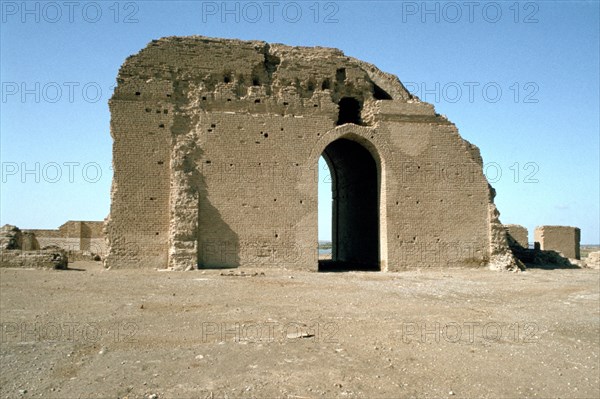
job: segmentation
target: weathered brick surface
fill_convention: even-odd
[[[110,102],[114,173],[111,210],[106,229],[109,240],[108,266],[186,269],[204,267],[273,266],[315,270],[317,266],[317,161],[327,148],[338,165],[334,208],[337,203],[340,221],[357,213],[378,217],[364,241],[374,243],[380,270],[398,270],[406,268],[493,264],[502,269],[516,266],[507,248],[506,235],[493,202],[494,193],[482,173],[482,162],[478,148],[461,138],[454,124],[436,113],[433,107],[410,95],[398,79],[362,61],[345,56],[340,50],[325,48],[300,48],[255,41],[250,42],[199,37],[157,39],[124,63],[118,75],[118,85]],[[333,234],[339,234],[338,247],[357,245],[362,220],[356,218]],[[359,144],[370,154],[353,163],[333,142],[344,138]],[[367,194],[349,186],[367,167],[370,158],[374,162]],[[359,109],[356,123],[343,123],[342,113],[356,104]],[[349,262],[360,250],[340,252]],[[366,202],[358,197],[374,194],[376,201]],[[359,209],[374,202],[376,209]]]
[[[536,226],[534,235],[536,243],[539,243],[541,250],[553,250],[559,252],[565,257],[573,259],[580,259],[580,229],[576,227],[566,226]]]
[[[527,249],[529,247],[528,240],[528,230],[523,226],[515,224],[505,224],[504,226],[508,234],[509,244],[515,244],[519,245],[523,248]]]
[[[23,250],[0,250],[0,268],[31,268],[54,269],[66,269],[68,266],[68,257],[65,251],[60,249],[58,250],[39,250],[35,251]]]

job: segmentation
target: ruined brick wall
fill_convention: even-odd
[[[508,239],[510,244],[515,243],[526,249],[529,247],[528,240],[528,230],[523,226],[515,224],[505,224],[504,226],[508,234]]]
[[[559,252],[565,257],[573,259],[580,259],[580,229],[576,227],[566,226],[536,226],[534,235],[536,243],[539,243],[541,250],[553,250]]]
[[[461,138],[456,127],[431,106],[410,95],[397,78],[335,49],[294,47],[262,42],[189,37],[154,40],[143,50],[126,60],[118,75],[116,91],[110,101],[114,175],[111,196],[111,211],[106,226],[109,242],[108,266],[189,269],[199,267],[273,266],[317,270],[317,161],[322,154],[334,168],[334,250],[343,261],[362,262],[375,258],[378,270],[492,264],[503,269],[516,266],[507,248],[506,235],[493,202],[494,192],[483,175],[479,149]],[[370,252],[369,257],[361,258],[361,252]],[[347,250],[363,244],[364,248]]]
[[[107,253],[106,240],[103,230],[104,222],[96,221],[68,221],[55,230],[47,229],[30,229],[24,231],[34,234],[40,248],[51,246],[56,246],[68,251],[87,251],[103,256]]]

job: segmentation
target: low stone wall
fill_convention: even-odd
[[[34,251],[12,250],[4,250],[0,251],[0,268],[31,268],[54,269],[67,269],[68,263],[68,258],[64,250],[40,250]]]

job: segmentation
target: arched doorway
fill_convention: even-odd
[[[376,161],[368,150],[358,142],[345,138],[340,138],[329,144],[324,150],[322,155],[329,167],[331,178],[332,218],[331,222],[332,244],[331,260],[319,260],[319,271],[354,270],[365,270],[380,271],[380,265],[379,186],[378,169]]]

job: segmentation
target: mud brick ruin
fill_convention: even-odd
[[[210,267],[280,267],[317,270],[317,207],[318,159],[323,156],[331,169],[333,197],[333,260],[346,266],[388,271],[417,267],[447,267],[464,264],[510,269],[518,263],[508,249],[507,238],[493,201],[495,193],[484,177],[479,149],[460,137],[456,126],[426,103],[411,95],[397,78],[368,63],[346,56],[338,49],[295,47],[263,42],[190,37],[171,37],[153,41],[136,55],[129,57],[119,71],[116,90],[110,102],[114,173],[111,210],[106,227],[109,244],[106,266],[187,269]]]
[[[24,233],[33,234],[37,240],[40,248],[55,246],[70,251],[87,251],[102,255],[106,252],[106,240],[103,231],[103,222],[99,221],[68,221],[56,229],[34,229],[24,230]]]
[[[580,254],[580,229],[576,227],[566,226],[536,226],[534,234],[535,244],[542,250],[553,250],[561,253],[564,257],[572,259],[581,259]]]

